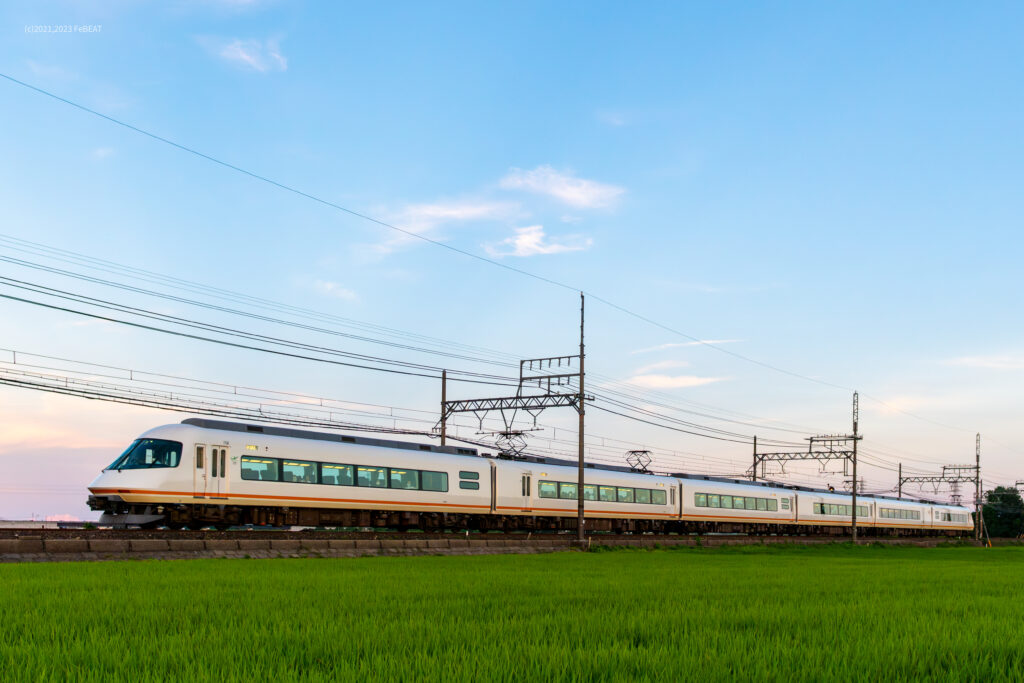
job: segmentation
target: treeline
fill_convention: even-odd
[[[997,487],[993,490],[985,492],[982,513],[985,525],[990,537],[1009,538],[1017,538],[1024,530],[1024,503],[1018,490],[1014,488],[1004,487]]]

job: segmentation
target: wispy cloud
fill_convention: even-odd
[[[1007,355],[969,356],[950,359],[942,362],[946,365],[999,370],[1020,370],[1024,369],[1024,355],[1018,354],[1011,354]]]
[[[610,111],[598,111],[596,115],[597,120],[609,126],[618,127],[625,126],[628,122],[624,114],[620,112]]]
[[[592,244],[592,240],[581,235],[568,235],[548,239],[541,224],[515,229],[515,235],[493,245],[485,245],[484,248],[489,255],[498,257],[509,256],[524,257],[587,250]]]
[[[312,284],[316,290],[325,295],[347,301],[358,301],[358,295],[352,290],[344,287],[338,283],[329,281],[317,280]]]
[[[668,369],[689,367],[690,363],[684,360],[667,360],[647,365],[640,368],[635,371],[635,374],[640,375],[647,374],[656,370],[664,370]]]
[[[499,183],[503,189],[525,191],[550,196],[568,205],[579,208],[601,208],[613,205],[625,191],[624,188],[591,180],[575,177],[572,173],[560,172],[547,165],[542,165],[532,170],[526,171],[514,167]]]
[[[92,150],[92,155],[94,159],[100,160],[108,158],[114,154],[114,149],[109,147],[98,147]]]
[[[651,347],[643,348],[631,351],[630,354],[637,354],[661,351],[677,348],[682,348],[709,345],[717,345],[741,342],[743,340],[733,339],[728,339],[716,340],[712,339],[710,340],[705,340],[674,343],[667,343]]]
[[[436,234],[443,226],[476,221],[508,220],[521,212],[519,204],[510,202],[464,200],[462,201],[446,201],[408,205],[399,211],[388,214],[388,222],[416,235],[428,236],[434,239],[444,239]],[[372,252],[379,255],[387,254],[416,240],[415,236],[389,231],[386,241],[369,246]]]
[[[869,402],[864,407],[870,412],[889,415],[910,411],[926,410],[931,411],[943,411],[963,408],[972,404],[974,399],[961,393],[954,395],[935,394],[919,395],[908,394],[883,396],[881,400]]]
[[[287,59],[281,52],[278,39],[270,39],[263,41],[252,39],[222,39],[203,37],[198,40],[218,57],[229,63],[244,69],[250,69],[259,73],[282,72],[287,70],[288,63]]]
[[[656,389],[682,388],[695,387],[723,381],[727,378],[711,377],[703,377],[691,375],[679,375],[675,376],[660,374],[638,374],[626,380],[626,383],[645,388]]]
[[[56,80],[71,80],[76,78],[75,74],[60,66],[43,64],[32,60],[25,60],[33,75],[43,79]]]

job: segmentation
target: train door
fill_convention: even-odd
[[[522,498],[522,511],[532,511],[531,495],[533,483],[532,472],[521,472],[521,482],[522,486],[521,490]]]
[[[205,497],[207,482],[208,447],[204,444],[195,444],[193,468],[193,496],[197,498]]]
[[[206,496],[213,498],[227,498],[228,488],[227,466],[228,462],[227,453],[228,447],[214,445],[209,448],[206,488]]]

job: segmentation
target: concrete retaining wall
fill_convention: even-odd
[[[105,539],[48,539],[28,536],[15,539],[0,539],[0,562],[150,559],[316,557],[352,557],[372,555],[396,555],[534,553],[564,551],[576,548],[573,538],[562,536],[551,538],[491,538],[455,537],[448,539],[327,539],[310,538],[290,539],[137,539],[127,540]],[[788,543],[815,544],[835,542],[843,539],[778,537],[742,538],[724,536],[688,537],[646,537],[592,539],[589,548],[603,546],[646,548],[701,545],[707,547],[727,545]],[[885,539],[880,542],[903,545],[934,546],[944,542],[940,539]]]

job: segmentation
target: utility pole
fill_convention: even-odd
[[[753,440],[753,464],[751,472],[751,481],[756,481],[757,477],[756,473],[757,465],[757,437],[758,436],[754,435]]]
[[[898,498],[902,500],[902,486],[903,482],[902,471],[902,463],[899,463],[898,466]]]
[[[980,433],[976,433],[976,454],[975,477],[975,516],[976,540],[981,540],[981,496],[980,465]]]
[[[442,369],[442,376],[441,407],[440,436],[440,446],[446,446],[446,424],[447,418],[445,409],[445,405],[447,400],[446,395],[446,370]]]
[[[583,291],[580,295],[581,306],[580,311],[579,375],[579,386],[577,407],[579,420],[578,435],[578,485],[577,489],[578,505],[577,540],[582,545],[585,539],[584,498],[585,485],[584,478],[584,433],[585,411],[584,378],[584,311],[585,301]]]
[[[856,391],[853,396],[853,421],[852,484],[852,540],[855,545],[857,542],[857,444],[860,437],[858,435],[859,411],[859,399],[858,394]]]

